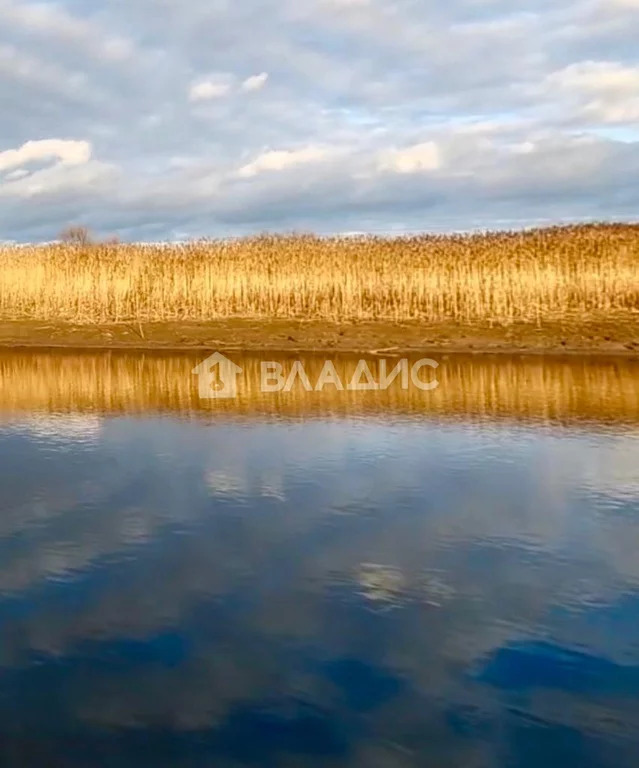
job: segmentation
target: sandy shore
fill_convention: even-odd
[[[10,348],[149,349],[187,349],[300,352],[437,352],[546,354],[567,353],[639,356],[639,316],[635,319],[626,315],[622,318],[610,318],[587,323],[569,320],[536,326],[527,324],[487,327],[447,324],[368,322],[341,324],[313,321],[265,321],[234,319],[207,323],[127,323],[98,325],[74,325],[51,322],[21,321],[0,322],[0,347]]]

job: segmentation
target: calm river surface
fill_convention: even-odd
[[[234,356],[243,370],[236,399],[201,401],[192,369],[202,356],[0,353],[0,766],[136,767],[325,766],[463,768],[636,768],[639,760],[639,366],[638,362],[485,358],[439,358],[437,391],[393,388],[385,392],[259,392],[258,359]],[[341,358],[335,368],[348,379],[357,361]],[[305,360],[311,380],[322,362]]]

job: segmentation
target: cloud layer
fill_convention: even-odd
[[[481,4],[468,0],[454,0],[444,5],[426,0],[247,0],[242,4],[218,0],[163,0],[160,14],[155,0],[115,1],[98,9],[86,0],[44,1],[0,0],[0,98],[4,108],[0,139],[0,239],[36,240],[53,238],[68,223],[84,224],[99,232],[136,240],[238,234],[262,230],[395,231],[514,226],[568,220],[633,218],[639,207],[639,4],[633,0],[576,0],[558,5],[547,0],[524,0],[516,9],[502,0]]]

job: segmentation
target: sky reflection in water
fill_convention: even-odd
[[[12,400],[0,423],[0,764],[72,766],[507,766],[523,768],[552,765],[634,768],[639,752],[639,437],[632,415],[569,424],[497,419],[486,413],[428,414],[412,408],[371,414],[243,414],[243,418],[172,410],[132,414],[123,409],[18,409]]]

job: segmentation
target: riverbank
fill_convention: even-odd
[[[271,351],[275,352],[396,353],[428,352],[550,354],[574,354],[639,356],[639,315],[618,315],[609,315],[536,324],[524,323],[506,325],[410,322],[396,323],[367,321],[343,323],[320,321],[276,320],[267,321],[232,319],[207,322],[170,322],[83,324],[35,321],[0,321],[0,348],[39,348],[172,350],[191,349],[256,352]]]
[[[396,238],[287,235],[161,245],[78,242],[0,248],[0,345],[89,348],[188,348],[294,352],[331,351],[339,352],[412,351],[639,354],[639,225],[610,224],[551,228],[535,231]]]

